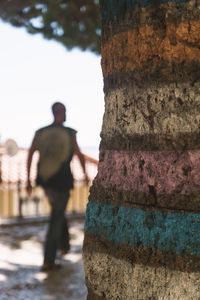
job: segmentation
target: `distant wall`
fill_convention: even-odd
[[[19,149],[16,155],[11,157],[3,153],[0,157],[0,170],[2,182],[0,182],[0,217],[6,218],[19,216],[20,212],[19,206],[20,204],[20,197],[22,201],[22,206],[21,213],[24,217],[49,214],[49,207],[47,199],[42,189],[39,187],[34,188],[32,195],[29,198],[25,189],[27,177],[26,166],[28,149]],[[70,197],[67,207],[67,213],[76,212],[74,213],[85,212],[86,206],[88,201],[89,187],[85,185],[83,172],[78,158],[74,156],[71,163],[71,168],[74,179],[74,189],[71,190]],[[97,160],[85,154],[86,164],[86,170],[91,183],[96,175],[98,162]],[[38,153],[34,153],[31,169],[31,178],[33,186],[35,186],[35,182],[37,171]]]
[[[22,189],[20,196],[17,191],[17,187],[13,185],[5,187],[5,185],[0,187],[0,218],[11,218],[21,216],[25,217],[29,217],[44,216],[49,215],[50,211],[50,207],[46,196],[41,188],[37,188],[33,190],[33,193],[31,197],[27,197],[25,189]],[[85,213],[86,207],[88,200],[89,190],[89,186],[76,186],[71,192],[66,211],[66,213]],[[20,197],[22,201],[21,212],[19,208],[20,204]]]

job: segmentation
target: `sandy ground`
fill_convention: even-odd
[[[83,268],[81,256],[83,237],[83,221],[69,221],[70,228],[71,244],[71,251],[63,258],[65,259],[58,258],[60,263],[62,264],[62,268],[58,271],[53,271],[45,273],[39,271],[43,261],[43,242],[44,242],[47,225],[39,225],[13,226],[1,228],[0,233],[0,300],[12,300],[16,299],[23,300],[67,300],[86,300],[87,291],[84,282]]]

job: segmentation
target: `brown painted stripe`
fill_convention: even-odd
[[[151,133],[142,135],[138,134],[135,134],[131,136],[127,136],[113,133],[113,136],[108,136],[101,134],[102,140],[101,139],[100,150],[119,150],[136,151],[140,150],[145,151],[150,151],[173,150],[196,150],[200,149],[200,132],[195,132],[193,133],[188,133],[174,134],[176,135],[170,134],[155,134]]]
[[[104,77],[117,72],[127,72],[139,67],[148,62],[154,65],[159,65],[163,60],[172,63],[172,62],[181,63],[193,61],[200,62],[200,33],[199,29],[200,25],[200,20],[198,21],[182,22],[177,25],[169,23],[166,23],[166,29],[156,29],[152,26],[143,26],[138,29],[133,29],[129,31],[120,33],[115,35],[106,42],[102,44],[102,69]]]
[[[194,1],[190,0],[162,0],[158,1],[144,0],[108,0],[101,0],[100,3],[102,12],[102,16],[103,24],[106,24],[115,20],[122,20],[127,19],[132,17],[131,13],[138,9],[144,12],[148,7],[152,10],[152,15],[156,17],[158,15],[159,17],[159,10],[162,10],[164,8],[168,8],[167,14],[162,17],[169,18],[171,17],[167,15],[170,13],[170,7],[171,9],[171,15],[174,9],[176,11],[175,17],[180,15],[184,10],[184,6],[186,7],[189,14],[192,9],[196,10],[199,15],[198,8],[199,8],[198,3],[199,0]],[[163,18],[158,19],[161,23]],[[177,12],[175,9],[177,7]]]
[[[180,63],[170,63],[160,59],[159,64],[144,63],[141,67],[137,67],[132,70],[128,72],[119,72],[113,73],[104,78],[104,92],[107,93],[112,90],[116,89],[120,87],[127,88],[134,85],[139,88],[143,88],[144,90],[152,86],[157,86],[162,84],[168,85],[174,83],[182,83],[184,88],[184,83],[189,83],[193,88],[200,78],[200,62],[185,62],[184,64]]]
[[[200,192],[195,194],[185,195],[180,194],[162,195],[155,195],[150,187],[149,194],[143,193],[144,192],[128,191],[117,190],[114,188],[105,188],[99,184],[96,179],[93,185],[90,190],[90,195],[91,199],[95,199],[95,201],[101,203],[127,207],[134,208],[141,208],[144,210],[174,212],[174,211],[195,212],[200,212]]]
[[[126,261],[134,266],[136,264],[141,264],[146,266],[157,267],[165,267],[169,269],[174,270],[185,272],[198,272],[200,269],[200,257],[189,255],[178,255],[168,251],[166,252],[158,250],[154,250],[150,248],[142,247],[139,245],[136,247],[127,246],[122,244],[117,244],[98,237],[85,232],[85,236],[84,240],[83,249],[84,255],[91,255],[96,252],[97,253],[101,253],[112,256],[118,259]]]
[[[198,21],[200,17],[200,12],[198,7],[194,1],[190,1],[187,3],[179,3],[175,2],[163,3],[159,5],[159,10],[157,6],[149,6],[141,8],[136,8],[133,10],[128,12],[124,18],[120,20],[116,16],[110,23],[104,22],[103,24],[102,33],[102,37],[104,41],[109,40],[111,36],[134,28],[138,28],[140,26],[146,26],[144,25],[152,26],[155,28],[161,28],[165,29],[167,23],[177,24],[183,21],[186,22],[193,20],[194,21]]]

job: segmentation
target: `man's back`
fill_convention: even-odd
[[[74,136],[76,131],[68,127],[64,127],[63,125],[52,124],[52,125],[47,126],[40,129],[36,132],[34,139],[36,149],[40,152],[40,157],[38,165],[38,169],[37,184],[40,185],[57,189],[68,189],[73,187],[73,180],[72,175],[70,169],[70,162],[74,153]]]

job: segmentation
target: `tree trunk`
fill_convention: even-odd
[[[98,174],[91,189],[85,224],[85,234],[83,254],[86,282],[88,289],[88,299],[173,300],[200,300],[200,146],[200,1],[120,0],[101,0],[102,22],[102,68],[104,77],[105,111],[101,136],[100,159]]]

